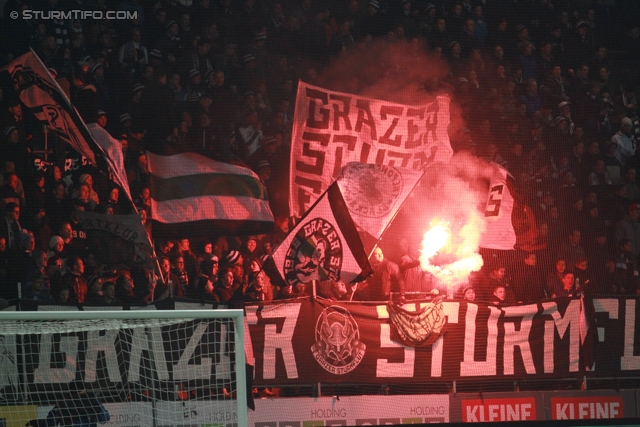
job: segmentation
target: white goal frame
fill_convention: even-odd
[[[160,319],[170,320],[175,319],[228,319],[233,320],[233,331],[236,348],[235,358],[237,421],[239,427],[246,427],[248,423],[247,394],[245,346],[244,311],[240,309],[186,310],[93,310],[89,308],[85,311],[0,311],[0,322],[11,321],[17,322],[24,321],[43,321],[68,320],[72,321],[95,320],[124,320],[147,319],[151,320]],[[16,335],[26,335],[34,332],[16,332]]]

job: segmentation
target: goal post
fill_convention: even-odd
[[[26,426],[98,424],[105,421],[106,414],[122,426],[146,426],[153,427],[199,425],[230,427],[247,426],[247,384],[244,347],[244,310],[156,310],[148,309],[113,311],[87,309],[82,311],[0,311],[0,424],[9,427]]]

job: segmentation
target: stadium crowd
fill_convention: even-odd
[[[157,252],[159,272],[151,265],[131,265],[119,251],[88,239],[77,218],[76,209],[106,213],[128,213],[133,210],[119,187],[61,144],[39,124],[14,93],[8,73],[0,74],[0,171],[3,181],[0,192],[4,221],[0,221],[0,297],[87,304],[142,304],[172,296],[217,301],[263,301],[307,295],[308,288],[273,287],[260,268],[264,258],[285,236],[289,226],[287,194],[293,111],[298,80],[315,83],[327,65],[382,46],[412,46],[447,68],[440,76],[424,81],[425,93],[447,92],[459,108],[464,126],[451,127],[450,138],[454,151],[465,151],[509,169],[524,201],[534,233],[520,249],[517,261],[491,257],[460,291],[460,297],[496,302],[526,302],[582,292],[640,295],[640,187],[638,183],[638,66],[634,60],[640,52],[640,3],[631,1],[485,0],[472,1],[350,0],[151,0],[7,0],[0,29],[0,67],[32,48],[47,66],[87,123],[97,122],[122,143],[131,191]],[[276,220],[276,233],[256,237],[218,236],[209,240],[154,239],[145,150],[166,154],[194,150],[220,160],[243,162],[254,170],[265,185]],[[381,250],[374,254],[370,292],[336,283],[319,286],[319,295],[337,299],[385,298],[394,287],[405,293],[425,292],[437,285],[417,264],[414,246],[404,239],[386,257]],[[10,19],[10,12],[27,10],[50,12],[65,10],[123,10],[137,13],[132,20]],[[355,77],[348,84],[354,94],[367,83]]]

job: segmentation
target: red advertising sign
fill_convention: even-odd
[[[484,399],[476,399],[462,400],[462,416],[464,422],[480,422],[515,421],[536,420],[536,403],[535,398],[531,397],[525,398],[506,398]]]
[[[552,420],[558,420],[591,419],[602,419],[623,418],[624,414],[624,405],[622,396],[583,396],[578,397],[557,397],[551,399],[552,407]]]

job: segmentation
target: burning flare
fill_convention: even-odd
[[[462,226],[457,234],[452,233],[450,224],[443,220],[431,222],[431,227],[423,236],[420,259],[422,269],[432,274],[446,286],[449,293],[453,292],[455,287],[468,281],[468,277],[471,272],[480,270],[483,264],[482,257],[477,253],[479,240],[483,227],[483,222],[478,214],[472,212],[466,224]]]

